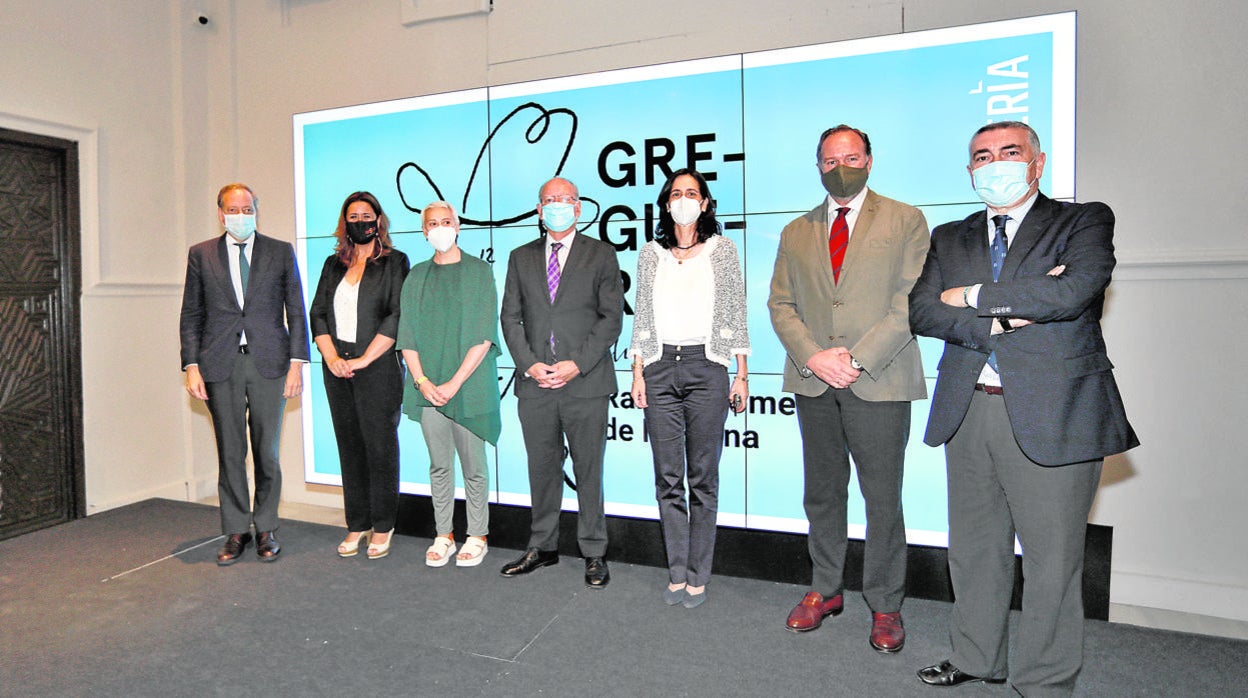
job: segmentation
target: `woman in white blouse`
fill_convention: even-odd
[[[693,169],[682,169],[671,174],[656,200],[660,213],[654,239],[639,251],[635,314],[630,354],[633,358],[632,398],[643,409],[654,460],[656,492],[669,569],[669,582],[663,594],[666,604],[694,608],[706,601],[706,585],[710,578],[717,522],[718,474],[728,410],[744,411],[748,398],[747,357],[750,353],[743,277],[735,243],[722,235],[706,179]],[[727,371],[735,357],[736,375],[730,379]]]
[[[392,246],[388,219],[374,195],[361,191],[349,195],[342,205],[335,233],[337,245],[324,264],[309,312],[311,333],[323,360],[323,381],[337,443],[342,477],[347,534],[337,548],[338,556],[347,557],[358,555],[363,544],[369,560],[388,556],[397,515],[399,476],[399,447],[397,433],[403,387],[403,372],[394,346],[399,324],[401,290],[410,266],[406,255]]]

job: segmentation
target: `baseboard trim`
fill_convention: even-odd
[[[1175,612],[1186,613],[1238,621],[1248,621],[1248,587],[1181,579],[1135,572],[1117,571],[1112,574],[1111,582],[1115,591],[1113,603]]]

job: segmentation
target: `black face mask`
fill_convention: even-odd
[[[376,238],[378,234],[378,224],[376,220],[371,221],[346,221],[346,232],[347,236],[354,244],[359,245],[367,244]]]
[[[862,190],[866,183],[869,171],[864,167],[853,167],[841,164],[822,174],[821,179],[823,186],[835,199],[849,199],[856,195]]]

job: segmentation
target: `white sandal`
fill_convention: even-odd
[[[480,564],[488,551],[488,547],[484,536],[472,536],[467,539],[460,551],[460,555],[467,555],[467,557],[456,557],[456,566],[461,567],[474,567]]]
[[[426,553],[426,565],[432,567],[441,567],[447,564],[456,550],[456,546],[451,536],[437,536],[432,544],[428,547]],[[430,553],[436,556],[437,557],[430,557]]]
[[[394,527],[389,532],[385,532],[386,540],[380,543],[376,542],[376,535],[381,532],[374,531],[370,538],[367,548],[367,555],[368,559],[373,560],[384,558],[389,554],[394,538]]]
[[[349,541],[345,539],[340,543],[337,549],[337,554],[341,557],[351,557],[357,555],[361,545],[367,545],[368,539],[372,533],[372,528],[358,533],[355,541]],[[349,531],[348,535],[354,532]]]

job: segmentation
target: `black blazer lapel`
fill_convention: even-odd
[[[1019,267],[1047,229],[1054,213],[1054,205],[1052,200],[1041,194],[1028,212],[1018,229],[1013,240],[1010,245],[1004,262],[1001,274],[1003,278],[1016,276]]]
[[[232,301],[241,310],[232,280],[230,269],[230,261],[229,256],[231,252],[236,252],[229,240],[228,234],[222,234],[217,247],[218,251],[218,266],[217,271],[218,283],[223,294]]]
[[[992,269],[991,256],[989,251],[988,226],[986,211],[982,211],[964,220],[962,234],[966,252],[969,262],[968,269],[975,270],[975,278],[982,278],[984,283],[992,283]]]
[[[563,295],[568,285],[577,282],[583,276],[583,272],[587,264],[584,257],[589,254],[587,246],[577,243],[569,250],[560,275],[560,281],[552,305],[556,304]],[[543,277],[545,277],[545,267],[543,267]]]
[[[256,232],[249,267],[249,276],[248,285],[244,292],[244,305],[250,302],[257,292],[257,288],[265,284],[270,277],[269,270],[275,261],[272,248],[267,241]]]

